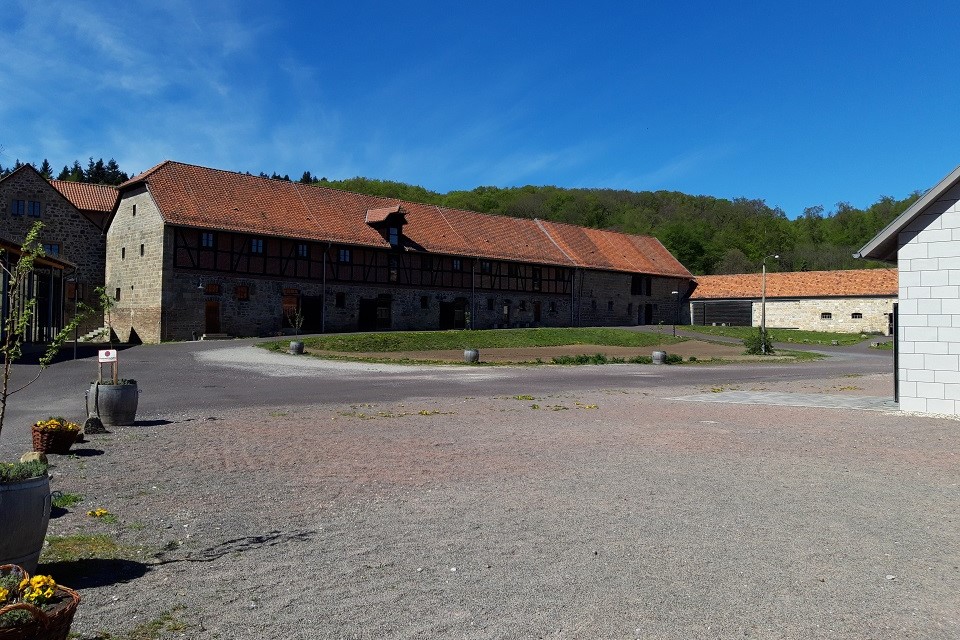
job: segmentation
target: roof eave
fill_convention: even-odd
[[[939,182],[936,186],[929,190],[909,208],[885,227],[871,240],[852,256],[856,258],[862,258],[878,260],[893,263],[897,263],[898,241],[898,234],[926,209],[960,181],[960,166],[957,166],[954,170]]]

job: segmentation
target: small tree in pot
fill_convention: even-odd
[[[139,393],[136,380],[120,378],[117,363],[113,363],[110,379],[104,381],[100,370],[97,381],[93,382],[87,393],[87,405],[88,419],[85,425],[85,430],[90,433],[103,432],[103,425],[118,426],[135,424]],[[109,329],[109,346],[113,350],[113,331],[111,311],[115,302],[106,292],[104,287],[98,287],[97,292],[100,304],[105,316],[106,324]]]
[[[298,304],[295,308],[286,314],[288,322],[295,332],[295,339],[290,342],[289,347],[289,353],[294,354],[302,354],[304,351],[304,345],[303,341],[299,340],[299,334],[305,319],[301,306]]]

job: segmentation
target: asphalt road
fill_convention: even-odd
[[[260,339],[173,343],[132,347],[120,351],[120,376],[137,379],[141,392],[137,420],[152,421],[185,416],[210,416],[227,409],[264,406],[294,406],[331,402],[399,401],[415,397],[461,397],[482,395],[531,394],[576,390],[748,383],[773,380],[814,380],[829,376],[892,372],[892,352],[844,348],[818,348],[831,357],[808,363],[662,366],[647,365],[466,367],[462,366],[413,367],[320,361],[314,358],[271,353],[254,346]],[[85,418],[85,393],[99,372],[94,354],[59,362],[44,371],[38,380],[10,397],[1,444],[18,448],[29,442],[29,424],[53,414],[81,421]],[[40,369],[34,364],[15,364],[11,388],[16,389],[34,378]]]

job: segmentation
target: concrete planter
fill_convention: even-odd
[[[131,425],[135,423],[139,392],[136,383],[113,385],[94,382],[87,393],[87,410],[89,416],[98,416],[104,425],[111,426]]]
[[[652,363],[658,365],[665,364],[667,355],[666,351],[658,350],[652,352]]]
[[[466,363],[473,364],[479,362],[479,356],[480,358],[479,350],[475,349],[464,349],[464,362]]]
[[[51,503],[49,476],[45,475],[41,477],[10,483],[0,483],[0,521],[3,531],[0,537],[0,564],[15,564],[21,566],[29,573],[35,573],[49,522]]]
[[[289,342],[289,354],[299,355],[304,353],[304,342],[297,340]]]

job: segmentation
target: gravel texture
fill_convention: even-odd
[[[84,495],[83,503],[51,520],[50,535],[106,533],[128,548],[125,560],[89,559],[43,566],[84,597],[73,628],[81,637],[122,636],[150,621],[164,621],[155,637],[214,638],[953,638],[960,636],[960,459],[960,426],[953,420],[844,409],[682,402],[672,397],[723,390],[890,395],[890,374],[778,382],[772,371],[769,381],[668,387],[647,376],[618,387],[531,393],[518,376],[513,392],[491,395],[479,376],[473,393],[351,403],[344,401],[183,409],[160,414],[138,426],[119,427],[76,447],[76,456],[55,457],[53,489]],[[115,525],[85,515],[98,506],[117,515]]]

